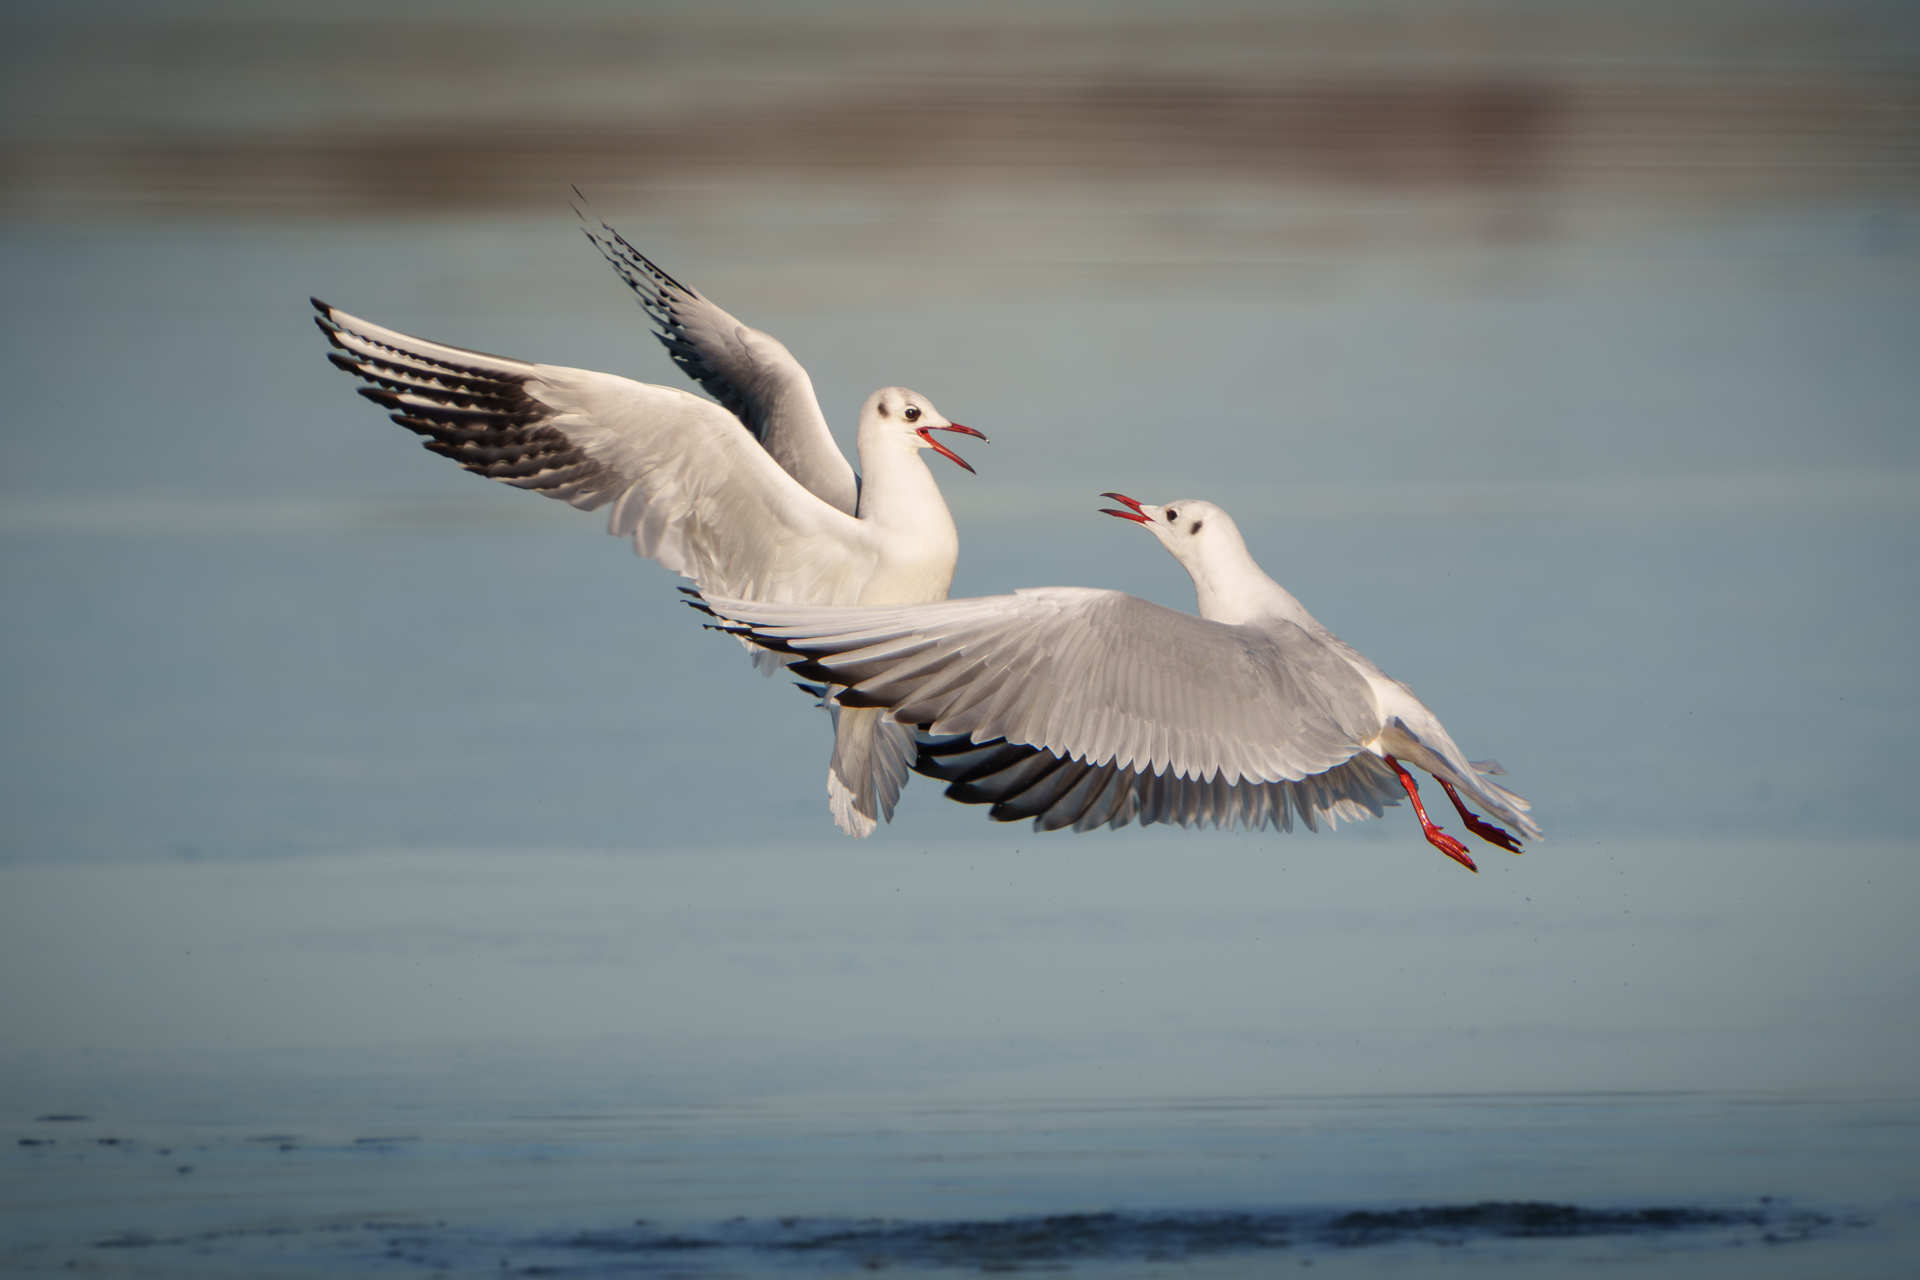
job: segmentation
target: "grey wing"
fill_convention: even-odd
[[[1292,830],[1296,818],[1309,830],[1381,815],[1387,807],[1401,803],[1396,775],[1377,757],[1366,751],[1329,770],[1293,781],[1227,783],[1222,779],[1199,780],[1068,759],[1037,747],[1009,743],[1002,739],[976,744],[969,735],[938,736],[918,733],[914,771],[951,783],[944,794],[961,803],[991,805],[990,818],[1004,822],[1032,818],[1035,831],[1076,830],[1170,823],[1189,828],[1204,827]]]
[[[609,506],[609,532],[632,539],[637,552],[709,588],[770,599],[832,602],[854,600],[879,557],[869,530],[800,487],[720,406],[687,392],[588,371],[526,362],[431,342],[372,324],[315,300],[319,326],[333,344],[332,363],[366,383],[360,394],[390,410],[395,421],[425,438],[425,447],[485,477],[567,501],[586,511]]]
[[[856,513],[859,486],[852,467],[833,439],[806,370],[777,339],[744,324],[658,267],[603,221],[596,226],[582,213],[585,234],[634,292],[657,328],[656,336],[676,364],[739,420],[785,471],[822,500],[850,515]]]
[[[997,737],[1086,763],[1203,781],[1297,781],[1347,762],[1381,729],[1368,686],[1350,664],[1309,632],[1288,621],[1243,627],[1212,622],[1117,592],[1077,588],[1042,588],[1001,596],[911,605],[825,609],[707,598],[718,616],[743,625],[757,642],[793,653],[800,674],[845,687],[842,704],[886,707],[903,723],[927,726],[933,734],[965,734],[981,744]]]

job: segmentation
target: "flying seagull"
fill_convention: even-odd
[[[1032,817],[1042,829],[1157,822],[1289,829],[1296,813],[1307,825],[1379,815],[1404,792],[1430,844],[1475,871],[1465,845],[1428,818],[1408,762],[1438,779],[1472,834],[1513,852],[1541,834],[1526,801],[1483,777],[1504,771],[1491,762],[1470,763],[1435,716],[1411,691],[1328,631],[1255,563],[1231,517],[1215,504],[1191,499],[1154,507],[1110,492],[1126,509],[1105,512],[1146,526],[1193,577],[1199,617],[1113,590],[1033,587],[1005,595],[909,605],[822,607],[703,595],[705,605],[730,629],[789,658],[791,671],[838,687],[842,706],[885,709],[902,724],[919,726],[931,749],[921,768],[955,780],[955,798],[995,804],[996,818]],[[1471,801],[1514,829],[1518,838],[1471,811]]]
[[[927,397],[901,387],[885,387],[869,396],[858,418],[859,478],[836,447],[805,370],[777,339],[743,324],[695,291],[677,282],[604,225],[587,232],[639,295],[671,357],[719,401],[598,372],[535,363],[445,345],[384,328],[313,299],[335,365],[368,383],[359,391],[424,440],[425,447],[477,474],[592,510],[609,507],[609,533],[631,538],[637,551],[717,595],[798,604],[843,605],[911,604],[945,599],[957,559],[957,530],[920,450],[930,448],[971,471],[932,431],[986,437],[941,415]],[[890,816],[917,750],[912,733],[878,711],[835,705],[835,748],[827,778],[831,813],[844,831],[864,837]]]

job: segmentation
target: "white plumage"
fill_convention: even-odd
[[[874,392],[861,411],[858,440],[864,476],[858,479],[833,442],[806,373],[785,347],[672,280],[604,225],[588,234],[639,294],[674,360],[721,401],[603,373],[501,357],[420,339],[360,319],[314,300],[337,366],[369,383],[360,393],[388,408],[396,422],[426,437],[426,447],[479,474],[590,510],[608,508],[608,532],[631,539],[637,552],[693,580],[703,592],[783,603],[870,605],[935,601],[946,597],[958,555],[957,533],[936,482],[918,452],[927,447],[967,465],[927,433],[938,430],[981,435],[944,418],[923,395],[895,386]],[[842,829],[864,836],[891,813],[915,751],[911,733],[875,712],[836,710],[836,746],[829,774],[830,805]]]
[[[707,596],[708,606],[761,643],[794,656],[797,671],[844,686],[843,705],[878,708],[942,741],[922,769],[956,781],[956,798],[996,803],[996,817],[1034,817],[1043,828],[1119,825],[1132,820],[1288,827],[1295,813],[1311,824],[1380,814],[1400,785],[1419,805],[1404,758],[1478,803],[1531,839],[1541,835],[1524,800],[1487,780],[1466,758],[1431,711],[1407,688],[1329,632],[1254,562],[1229,515],[1209,502],[1185,501],[1154,508],[1113,494],[1130,509],[1111,513],[1147,526],[1189,571],[1197,587],[1199,618],[1111,590],[1033,588],[1002,596],[887,607],[805,607]],[[1429,840],[1471,868],[1463,846],[1434,827],[1420,810]],[[1513,839],[1460,808],[1471,830],[1517,852]]]

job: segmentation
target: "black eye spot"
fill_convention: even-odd
[[[1176,510],[1169,509],[1165,513],[1165,518],[1169,523],[1173,523],[1177,521],[1178,514]]]
[[[883,418],[890,417],[890,411],[885,401],[881,401],[877,407],[877,411]]]
[[[1190,525],[1190,535],[1196,535],[1201,530],[1203,522],[1196,520]]]
[[[921,415],[921,410],[918,406],[908,405],[903,412],[905,419],[910,422],[918,420]]]

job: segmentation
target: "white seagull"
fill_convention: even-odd
[[[1327,630],[1255,563],[1229,514],[1211,503],[1189,499],[1157,507],[1109,493],[1129,509],[1105,512],[1146,526],[1193,577],[1199,617],[1112,590],[1036,587],[1005,595],[912,605],[828,608],[705,596],[705,605],[739,634],[789,657],[791,670],[844,688],[836,696],[845,707],[882,707],[931,739],[920,769],[955,781],[955,798],[995,804],[995,818],[1033,817],[1039,829],[1117,827],[1131,821],[1289,829],[1296,813],[1307,826],[1379,815],[1404,789],[1431,844],[1473,871],[1465,845],[1430,821],[1404,759],[1439,779],[1471,832],[1517,854],[1517,838],[1470,811],[1462,793],[1531,840],[1542,836],[1526,801],[1481,776],[1504,771],[1492,762],[1469,763],[1434,714],[1408,689]]]
[[[472,472],[592,510],[610,506],[608,532],[632,539],[637,552],[694,581],[702,592],[794,604],[843,605],[909,604],[945,599],[958,555],[957,530],[920,450],[929,448],[973,470],[929,433],[943,431],[986,437],[941,415],[926,397],[897,386],[875,391],[861,410],[857,435],[863,474],[858,478],[834,443],[804,367],[777,340],[742,323],[659,269],[604,224],[587,233],[639,295],[672,358],[720,401],[612,375],[497,356],[411,337],[313,301],[335,365],[369,383],[359,393],[391,410],[394,421],[427,438],[423,445]],[[912,732],[876,711],[834,705],[836,736],[828,783],[831,812],[844,831],[863,837],[890,816],[917,749]]]

